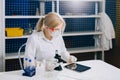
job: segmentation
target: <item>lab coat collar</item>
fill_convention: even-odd
[[[43,31],[41,31],[39,35],[40,35],[42,39],[48,42],[52,43],[54,38],[52,38],[52,40],[47,39],[45,36]]]

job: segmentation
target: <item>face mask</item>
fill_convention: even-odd
[[[61,32],[59,31],[54,31],[56,32],[52,32],[52,36],[55,37],[59,36],[60,34],[61,36]]]

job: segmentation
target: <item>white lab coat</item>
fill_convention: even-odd
[[[102,30],[103,32],[103,42],[102,40],[103,44],[102,46],[101,42],[101,38],[100,40],[101,36],[99,36],[97,37],[96,35],[95,40],[95,45],[98,47],[103,46],[105,51],[106,50],[112,49],[112,39],[116,38],[115,37],[115,34],[114,27],[111,20],[108,15],[104,12],[99,14],[101,15],[101,17],[98,22],[98,24],[96,28],[96,30]]]
[[[43,61],[41,60],[47,59],[54,58],[55,54],[56,49],[57,50],[59,55],[61,55],[62,59],[66,61],[69,59],[70,55],[66,49],[62,36],[63,35],[60,35],[56,37],[51,40],[48,40],[44,35],[43,31],[39,32],[34,32],[28,39],[26,44],[25,53],[24,64],[25,68],[27,66],[35,66],[36,59],[35,61],[36,58],[38,61]],[[27,61],[32,60],[32,62],[30,63]],[[29,59],[26,61],[25,58]]]

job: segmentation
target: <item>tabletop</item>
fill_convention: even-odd
[[[83,72],[76,72],[65,68],[64,67],[62,71],[56,71],[46,72],[43,70],[38,68],[37,71],[36,75],[32,77],[30,77],[22,76],[23,71],[21,70],[16,71],[4,72],[0,72],[0,80],[120,80],[120,69],[109,64],[100,60],[89,60],[85,61],[81,61],[77,62],[76,63],[84,65],[91,67],[92,68],[88,70]],[[67,64],[63,64],[63,66],[65,65]]]

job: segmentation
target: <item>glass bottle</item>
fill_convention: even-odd
[[[31,24],[29,23],[28,31],[28,35],[32,34],[33,31],[32,30]]]

